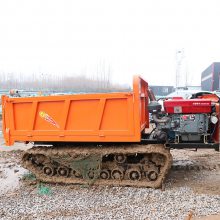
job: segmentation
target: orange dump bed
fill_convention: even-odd
[[[141,138],[141,133],[145,127],[149,127],[149,120],[147,111],[148,99],[147,90],[149,85],[142,78],[135,76],[133,80],[133,92],[110,93],[51,96],[30,97],[18,98],[12,98],[5,96],[2,97],[3,118],[3,131],[6,145],[13,145],[15,141],[38,141],[53,142],[57,141],[64,142],[140,142]]]

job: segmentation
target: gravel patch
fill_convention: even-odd
[[[194,194],[190,188],[182,187],[171,189],[163,191],[143,188],[121,187],[97,187],[93,186],[88,188],[84,188],[79,186],[69,186],[51,185],[47,184],[46,186],[51,188],[51,194],[47,195],[40,195],[37,188],[32,188],[28,187],[22,191],[18,191],[16,195],[5,195],[0,197],[0,218],[3,219],[84,219],[155,219],[184,219],[191,210],[195,215],[206,215],[220,213],[220,195],[212,195]]]

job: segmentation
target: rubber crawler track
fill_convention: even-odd
[[[112,154],[122,154],[126,155],[133,154],[156,154],[161,156],[165,158],[163,166],[160,167],[157,179],[154,181],[150,181],[123,179],[119,180],[113,179],[103,179],[99,178],[94,181],[93,184],[98,185],[124,186],[145,187],[156,188],[160,188],[167,174],[171,167],[172,163],[172,156],[169,149],[164,147],[164,145],[157,145],[153,144],[145,145],[134,144],[130,145],[118,145],[106,146],[93,146],[95,145],[87,146],[74,146],[56,147],[48,147],[42,146],[34,147],[26,151],[23,156],[22,161],[22,166],[29,170],[34,174],[35,174],[37,179],[44,182],[56,183],[79,184],[86,184],[88,183],[85,179],[81,178],[68,177],[64,177],[57,175],[49,176],[43,173],[41,169],[35,165],[28,159],[33,155],[43,155],[52,160],[53,156],[64,157],[67,155],[85,155],[98,154],[102,156]]]

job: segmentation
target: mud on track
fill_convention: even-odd
[[[35,165],[41,160],[42,155],[44,159],[43,164],[46,159],[46,163],[50,163],[50,167],[54,170],[52,161],[56,162],[56,158],[61,161],[59,167],[65,167],[64,161],[67,157],[71,161],[67,164],[71,164],[74,159],[72,156],[86,157],[84,155],[101,155],[99,156],[106,159],[105,155],[119,155],[117,154],[125,155],[129,157],[129,155],[145,155],[143,159],[143,163],[136,163],[131,162],[128,166],[132,166],[134,171],[134,166],[140,173],[140,179],[136,180],[126,179],[126,175],[123,174],[123,177],[117,180],[113,178],[105,179],[99,178],[92,183],[98,185],[125,186],[143,187],[160,188],[167,174],[170,169],[172,161],[172,157],[169,151],[169,149],[165,149],[163,145],[143,145],[133,144],[131,145],[120,145],[104,147],[97,146],[93,146],[85,147],[86,146],[57,147],[52,148],[44,147],[35,147],[27,151],[27,152],[22,159],[22,163],[24,167],[28,169],[36,175],[38,179],[46,182],[59,183],[72,183],[85,184],[89,182],[82,178],[77,178],[70,174],[66,178],[56,174],[52,176],[45,175],[39,165]],[[158,173],[158,177],[152,181],[147,180],[140,168],[141,166],[146,167],[147,170],[153,170],[150,166],[151,163],[156,168],[157,163],[161,165]],[[101,166],[107,166],[104,170],[110,170],[113,166],[117,170],[123,168],[124,164],[126,166],[127,162],[122,163],[123,166],[117,166],[121,164],[119,164],[114,161],[112,162],[112,166],[109,166],[109,162],[105,163],[104,161],[100,162]],[[156,165],[149,161],[148,155],[152,155],[153,154],[155,158],[154,162]],[[161,162],[161,156],[163,161]]]

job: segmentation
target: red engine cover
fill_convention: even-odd
[[[173,100],[165,100],[164,103],[164,108],[167,113],[210,113],[211,111],[211,102],[210,100],[198,99],[188,99],[190,100],[182,99],[175,99]]]

